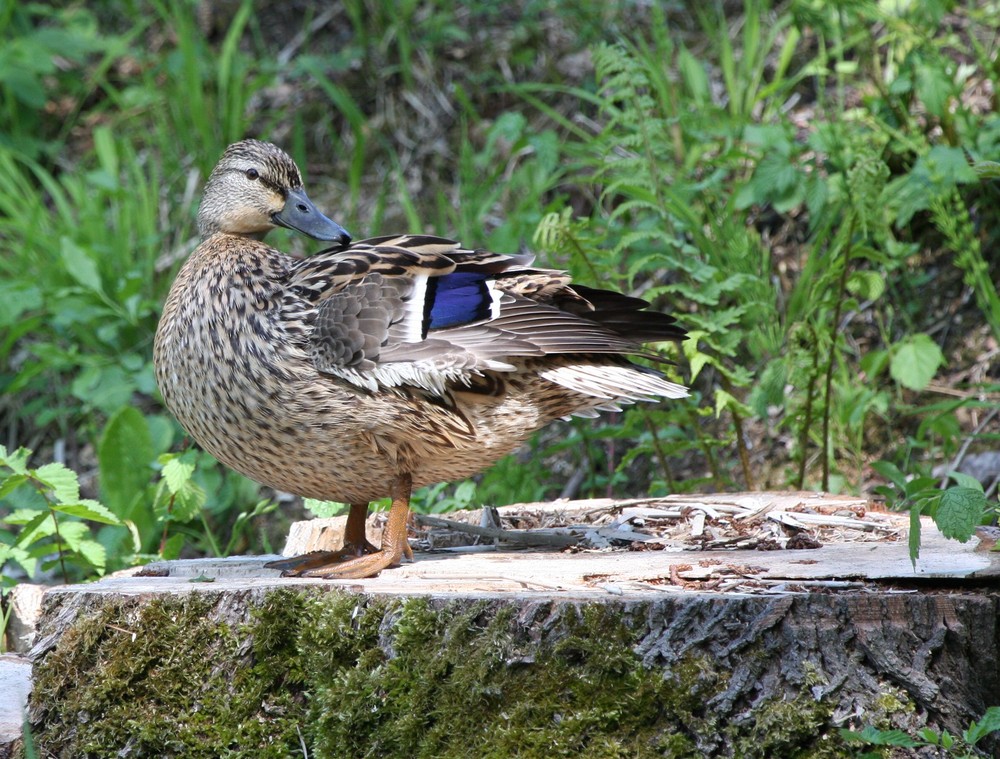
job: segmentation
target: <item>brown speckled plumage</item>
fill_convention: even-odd
[[[588,414],[638,400],[684,396],[685,389],[627,361],[626,354],[643,354],[640,342],[677,339],[684,335],[668,316],[643,310],[645,302],[615,293],[571,285],[566,274],[531,267],[528,259],[465,249],[450,240],[426,236],[383,237],[350,244],[346,233],[315,210],[302,191],[297,167],[286,154],[268,143],[244,141],[228,148],[207,184],[198,218],[203,240],[180,271],[166,301],[155,342],[155,373],[166,405],[195,440],[220,461],[259,482],[303,496],[352,503],[345,549],[340,554],[282,563],[296,573],[338,577],[369,576],[409,555],[404,528],[410,487],[470,476],[522,444],[535,430],[556,418]],[[259,239],[278,223],[340,245],[303,261],[284,255]],[[395,499],[382,549],[377,551],[362,539],[367,502],[390,495]]]

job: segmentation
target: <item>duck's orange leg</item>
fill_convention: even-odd
[[[284,569],[287,575],[336,579],[360,579],[374,576],[384,569],[399,565],[404,557],[412,560],[412,552],[407,539],[407,522],[412,482],[410,474],[403,474],[396,479],[392,488],[392,501],[387,523],[383,531],[381,548],[376,551],[352,557],[341,556],[337,559],[312,561],[311,554],[295,558],[306,560],[301,563]],[[352,518],[356,512],[353,504],[345,531],[345,549],[350,537],[357,534],[348,531],[358,528],[356,524],[352,526]],[[363,520],[360,534],[364,535]],[[284,562],[272,562],[269,566]]]
[[[368,503],[355,503],[351,505],[344,531],[342,548],[334,551],[316,551],[267,563],[265,568],[280,569],[287,576],[298,576],[311,569],[345,561],[372,553],[376,553],[379,549],[366,539],[366,522],[368,511]]]

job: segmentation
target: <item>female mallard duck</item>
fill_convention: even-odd
[[[261,483],[303,496],[351,503],[343,549],[275,563],[291,574],[340,578],[365,578],[412,556],[405,529],[412,487],[474,475],[526,441],[533,432],[552,420],[571,415],[591,416],[622,403],[686,396],[685,388],[625,359],[625,355],[646,355],[640,343],[681,339],[685,334],[667,314],[644,311],[647,302],[617,293],[571,284],[566,273],[530,267],[530,258],[465,249],[451,240],[418,234],[375,238],[353,243],[345,230],[319,212],[304,193],[298,168],[287,154],[272,144],[248,139],[229,146],[209,178],[197,218],[202,241],[180,271],[170,291],[156,335],[154,358],[157,380],[166,405],[195,440],[218,460]],[[304,260],[288,256],[260,241],[277,224],[338,245]],[[393,499],[380,550],[366,542],[364,527],[369,502],[388,495]]]

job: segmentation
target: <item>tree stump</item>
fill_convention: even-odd
[[[34,649],[30,726],[42,756],[102,757],[607,756],[850,756],[837,729],[869,725],[913,731],[925,725],[958,733],[1000,699],[1000,595],[983,585],[999,571],[992,554],[942,539],[927,523],[920,563],[914,572],[903,540],[823,545],[819,550],[746,551],[620,550],[562,552],[540,549],[416,555],[416,561],[369,580],[335,582],[282,578],[261,566],[270,557],[169,562],[147,568],[146,576],[121,577],[48,590]]]

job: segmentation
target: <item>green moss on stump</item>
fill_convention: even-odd
[[[517,603],[383,599],[312,590],[281,590],[259,597],[244,620],[224,620],[225,598],[211,591],[147,600],[126,599],[107,603],[99,612],[80,618],[36,669],[33,717],[39,745],[52,754],[83,757],[114,756],[127,747],[127,756],[188,757],[302,757],[304,746],[310,757],[452,757],[483,756],[698,757],[697,736],[718,735],[741,756],[821,756],[822,737],[830,708],[808,696],[757,706],[753,726],[718,725],[709,702],[726,688],[728,676],[697,655],[687,655],[665,671],[645,669],[634,650],[638,634],[627,621],[640,618],[613,604]]]

